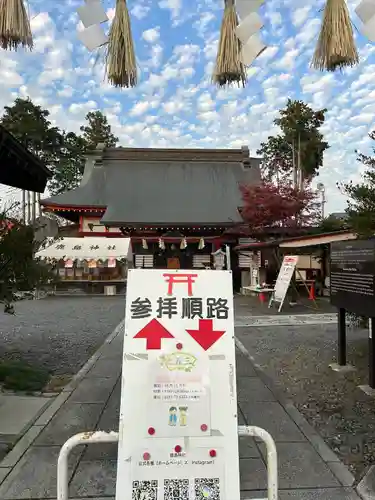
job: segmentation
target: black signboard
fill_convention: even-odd
[[[330,286],[331,304],[339,308],[343,308],[350,312],[369,317],[375,317],[375,240],[367,240],[365,241],[358,240],[354,241],[338,242],[331,244],[331,263]]]

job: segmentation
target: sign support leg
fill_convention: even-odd
[[[342,308],[339,308],[338,313],[338,334],[337,357],[337,363],[330,364],[331,369],[338,372],[346,372],[355,371],[355,368],[347,364],[347,353],[346,330],[346,310]]]
[[[339,366],[345,366],[346,364],[346,312],[344,308],[340,308],[338,312],[338,362]]]
[[[369,385],[371,389],[375,389],[375,343],[372,336],[373,327],[375,319],[375,318],[369,318]]]
[[[368,396],[375,397],[375,343],[373,339],[373,335],[372,335],[375,318],[369,318],[369,338],[368,345],[369,353],[368,357],[369,363],[369,385],[362,385],[358,387],[365,392]]]

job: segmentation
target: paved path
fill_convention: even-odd
[[[28,499],[56,499],[56,464],[59,451],[63,443],[75,433],[97,429],[102,430],[118,430],[123,323],[117,329],[66,389],[39,418],[0,465],[0,499],[5,500]],[[247,356],[242,344],[238,343],[237,373],[239,411],[239,423],[258,425],[268,430],[276,441],[279,457],[280,500],[359,500],[352,487],[353,477],[292,405],[278,401],[277,397]],[[93,445],[75,450],[70,459],[70,499],[90,498],[95,500],[115,497],[117,445]],[[265,497],[266,471],[263,446],[257,442],[240,439],[240,452],[241,485],[243,498],[253,499]]]

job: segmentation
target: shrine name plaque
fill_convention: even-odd
[[[375,304],[375,240],[368,240],[366,241],[358,241],[336,242],[331,244],[331,261],[330,288],[331,304],[339,308],[343,308],[350,312],[370,317],[374,316]]]

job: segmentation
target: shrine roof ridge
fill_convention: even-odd
[[[199,148],[195,149],[175,148],[126,148],[122,147],[114,148],[104,148],[102,151],[102,161],[105,162],[109,160],[130,161],[146,161],[150,162],[167,161],[208,162],[250,162],[250,156],[249,148],[246,145],[239,149],[207,149]]]

